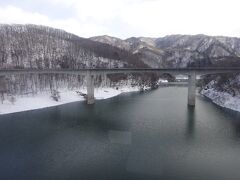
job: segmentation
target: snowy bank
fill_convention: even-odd
[[[201,94],[210,99],[214,103],[222,107],[230,109],[236,111],[240,112],[240,95],[234,96],[234,97],[230,94],[226,92],[220,92],[214,89],[215,88],[212,88],[208,89],[203,89],[201,92]]]
[[[53,100],[50,96],[51,96],[50,92],[48,92],[40,93],[36,95],[22,96],[18,96],[17,95],[16,100],[13,104],[12,102],[7,100],[3,101],[3,104],[0,104],[0,114],[6,114],[25,111],[39,109],[49,107],[56,106],[68,103],[80,101],[85,101],[85,99],[81,96],[77,94],[76,90],[59,90],[60,94],[60,100],[58,101]],[[118,89],[108,88],[101,88],[95,89],[95,97],[97,100],[110,98],[118,95],[122,93],[130,92],[139,91],[139,87],[124,87],[117,90]],[[80,89],[79,91],[86,93],[86,89]]]
[[[202,89],[200,93],[206,97],[207,97],[213,101],[213,103],[214,103],[224,108],[225,108],[240,112],[240,74],[229,74],[225,75],[220,75],[213,78],[211,77],[209,82],[207,78],[205,79],[208,81],[204,88]]]

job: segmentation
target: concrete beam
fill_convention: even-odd
[[[188,105],[191,106],[195,106],[196,92],[196,72],[191,72],[188,76]]]
[[[104,68],[84,69],[45,69],[41,70],[33,69],[0,69],[0,75],[11,75],[16,74],[14,75],[23,74],[67,74],[86,75],[87,72],[90,71],[96,75],[99,74],[103,73],[110,74],[116,74],[123,73],[127,74],[136,73],[161,73],[159,74],[167,73],[175,75],[181,75],[179,74],[186,75],[192,72],[196,72],[196,74],[201,75],[213,74],[230,73],[235,73],[240,72],[240,67],[213,67],[211,68],[163,68],[165,69],[159,68],[116,68],[110,69]]]
[[[87,74],[86,78],[87,76],[87,104],[94,104],[95,100],[94,95],[94,75],[90,73],[92,72],[88,71]]]

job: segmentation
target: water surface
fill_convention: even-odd
[[[7,180],[47,180],[58,179],[75,180],[101,179],[108,180],[161,179],[166,180],[171,179],[175,180],[188,179],[240,179],[240,120],[238,116],[226,112],[202,97],[198,96],[195,109],[187,107],[187,87],[167,87],[145,93],[133,93],[121,95],[110,99],[99,101],[93,106],[88,106],[83,102],[79,102],[45,109],[0,116],[0,179]]]

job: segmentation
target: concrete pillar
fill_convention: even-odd
[[[89,70],[87,73],[87,104],[94,104],[94,99],[95,101],[94,96],[94,74],[93,76]]]
[[[195,98],[196,94],[195,95],[196,91],[196,72],[190,72],[189,76],[188,77],[188,105],[193,106],[195,106],[195,100],[196,102]]]
[[[7,89],[6,80],[4,76],[0,76],[0,100],[2,104],[5,99],[5,94],[7,93]]]
[[[109,85],[107,83],[107,74],[103,72],[101,75],[102,79],[102,84],[104,87],[108,87]]]

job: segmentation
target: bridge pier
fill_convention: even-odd
[[[94,104],[95,100],[94,95],[94,75],[92,75],[90,71],[87,71],[87,104]]]
[[[192,71],[194,72],[190,72],[190,74],[188,76],[188,105],[191,106],[195,106],[196,92],[196,72]]]

